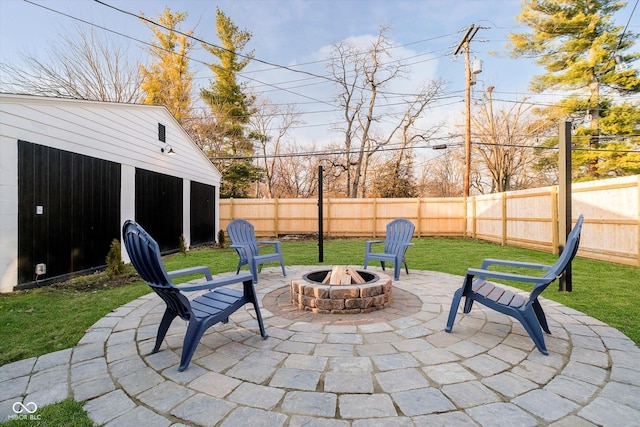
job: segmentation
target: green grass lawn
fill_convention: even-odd
[[[110,311],[150,291],[146,285],[139,281],[118,285],[107,281],[102,273],[56,286],[0,295],[0,365],[74,346],[90,326]],[[543,293],[543,297],[556,301],[592,316],[620,330],[635,342],[640,344],[640,317],[636,314],[640,303],[640,268],[620,265],[605,262],[576,258],[573,264],[573,292],[559,292],[556,281]],[[483,258],[501,258],[552,264],[557,257],[552,254],[479,241],[450,238],[414,238],[415,245],[406,253],[410,269],[433,270],[462,276],[470,265],[478,268]],[[234,249],[196,249],[184,255],[176,254],[164,258],[167,270],[199,265],[208,265],[214,273],[234,271],[238,262]],[[338,239],[324,241],[324,265],[361,265],[364,257],[363,239]],[[286,265],[319,265],[317,241],[286,241],[282,243]],[[524,283],[521,289],[530,290]]]

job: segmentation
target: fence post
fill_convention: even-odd
[[[331,203],[330,205],[331,199],[327,197],[326,202],[326,214],[327,220],[326,218],[327,232],[327,236],[331,236],[331,214],[330,216],[331,209]]]
[[[552,186],[550,191],[551,203],[551,223],[552,245],[552,253],[555,255],[559,254],[559,245],[558,222],[558,195],[557,186]]]
[[[275,237],[277,238],[279,234],[279,199],[275,197],[274,202],[274,227]]]
[[[464,218],[463,227],[463,238],[467,238],[468,224],[468,197],[465,196],[463,199],[463,220]]]
[[[373,198],[373,215],[372,222],[373,220],[372,229],[372,233],[374,238],[378,237],[377,236],[377,198]]]
[[[472,238],[475,239],[477,235],[477,220],[476,222],[477,215],[477,211],[476,196],[473,196],[472,199]]]
[[[506,192],[501,193],[502,211],[502,246],[506,246],[507,242],[507,203]]]
[[[417,203],[417,216],[416,214],[417,220],[417,237],[421,237],[422,236],[421,231],[421,201],[420,197],[416,197]]]

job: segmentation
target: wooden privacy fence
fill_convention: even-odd
[[[327,198],[323,200],[323,229],[326,237],[384,237],[387,222],[398,217],[408,218],[416,225],[415,237],[448,236],[466,236],[508,245],[524,247],[558,253],[558,187],[553,186],[534,189],[476,196],[465,198],[419,198],[387,199],[377,198],[357,199]],[[582,183],[572,184],[572,210],[574,221],[581,212],[585,216],[579,256],[632,265],[640,266],[640,175]],[[271,237],[281,235],[312,235],[318,233],[318,199],[220,199],[220,226],[223,230],[232,219],[244,218],[254,225],[258,237]]]

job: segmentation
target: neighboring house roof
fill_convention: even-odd
[[[0,138],[18,139],[59,149],[73,152],[207,184],[219,186],[222,175],[164,106],[119,103],[0,93]],[[170,156],[160,150],[169,144],[176,155]],[[164,126],[165,142],[159,141],[160,125]]]

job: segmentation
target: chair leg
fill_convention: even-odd
[[[542,332],[542,330],[537,317],[532,309],[527,309],[518,316],[513,316],[519,320],[531,338],[534,342],[539,351],[545,355],[548,355]]]
[[[463,311],[463,313],[467,314],[470,313],[473,306],[474,300],[471,298],[467,297],[465,300]]]
[[[540,324],[542,328],[546,333],[551,334],[546,318],[545,314],[538,300],[536,299],[532,304],[533,309]]]
[[[280,260],[280,262],[282,270],[283,276],[286,276],[285,265],[284,266],[284,261],[281,255]]]
[[[401,263],[394,263],[394,280],[398,281],[400,279]]]
[[[462,294],[464,288],[460,288],[455,291],[452,301],[448,318],[447,324],[445,328],[445,332],[451,332],[453,327],[454,322],[456,317]]]
[[[180,365],[178,371],[183,372],[189,365],[192,357],[206,328],[205,327],[205,323],[201,322],[194,318],[189,321],[187,331],[184,338]]]
[[[151,353],[155,353],[158,351],[161,344],[173,320],[177,317],[177,313],[167,308],[164,313],[163,317],[159,326],[155,345]]]
[[[261,335],[263,339],[267,339],[268,337],[265,330],[261,313],[253,285],[250,281],[243,282],[244,293],[244,297],[251,302],[254,307]]]
[[[385,262],[383,261],[381,261],[381,266],[383,271],[385,271]]]
[[[403,259],[403,260],[405,267],[406,273],[409,274],[408,266],[406,260],[407,259]]]

